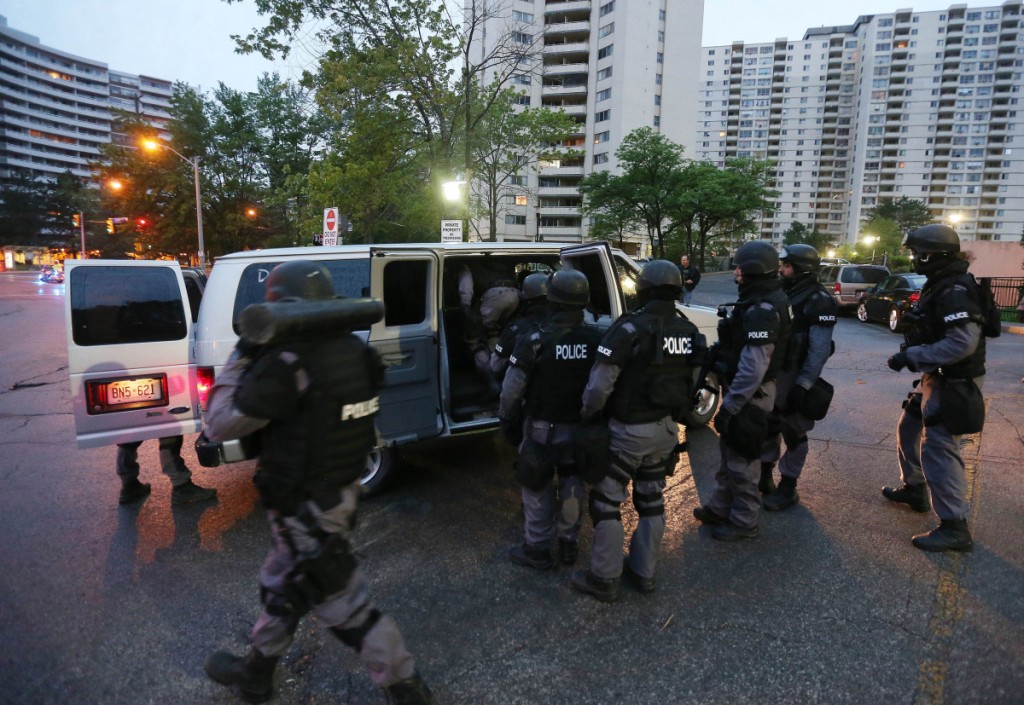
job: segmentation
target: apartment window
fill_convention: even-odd
[[[523,32],[513,31],[511,34],[512,41],[522,44],[531,44],[533,40],[532,34]]]
[[[607,163],[609,160],[609,155],[605,152],[601,152],[603,153],[598,153],[594,154],[594,165]]]
[[[603,110],[595,114],[595,122],[599,122],[606,121],[610,119],[610,110]]]
[[[606,142],[610,140],[610,131],[604,131],[599,133],[595,134],[594,140],[594,144]]]
[[[598,71],[597,76],[597,80],[602,80],[610,78],[613,74],[613,67],[610,66],[605,68]]]
[[[596,101],[599,102],[609,99],[611,96],[611,88],[607,88],[597,92],[596,95]]]
[[[516,186],[527,186],[527,177],[518,175],[514,175],[509,177],[509,184]]]
[[[513,74],[511,78],[512,83],[523,85],[531,85],[531,79],[530,75],[522,74]]]
[[[505,223],[509,225],[526,225],[526,215],[521,215],[505,214]]]
[[[661,105],[661,95],[657,93],[654,97],[654,103],[657,107]]]
[[[613,51],[613,45],[609,45],[599,49],[598,54],[598,60],[603,59],[608,57],[612,55]]]
[[[659,11],[659,20],[664,21],[666,18],[666,13],[664,9],[660,10]],[[714,53],[713,49],[711,53]]]
[[[665,34],[664,31],[659,30],[658,33],[658,42],[663,43],[664,43]]]
[[[662,85],[662,74],[658,73],[656,76],[655,81],[656,85]]]
[[[656,59],[657,64],[662,64],[664,60],[664,56],[662,52],[657,52]]]
[[[523,94],[517,97],[515,102],[519,105],[527,106],[531,106],[531,99],[529,95]]]
[[[615,10],[615,0],[610,0],[610,1],[600,6],[599,12],[599,16],[603,17]]]
[[[530,13],[519,11],[513,11],[513,16],[516,21],[521,23],[528,24],[532,24],[534,20],[534,17],[532,13]]]
[[[599,29],[599,37],[605,37],[613,33],[614,29],[614,22],[606,24]]]
[[[656,127],[660,127],[660,116],[654,116],[653,119],[653,126]]]

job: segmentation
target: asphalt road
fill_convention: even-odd
[[[405,454],[402,484],[361,507],[357,546],[379,605],[396,618],[441,704],[888,703],[915,705],[1024,702],[1024,479],[1022,468],[1024,337],[1009,335],[989,342],[988,420],[984,434],[963,439],[971,486],[975,552],[956,556],[922,554],[910,545],[910,535],[931,528],[936,518],[891,506],[879,494],[880,485],[896,482],[894,426],[913,375],[892,373],[883,364],[899,340],[885,329],[844,318],[837,327],[837,350],[826,375],[838,390],[832,414],[814,430],[798,508],[762,517],[761,537],[737,545],[714,542],[689,513],[709,493],[717,460],[717,437],[709,428],[689,433],[690,451],[670,480],[667,496],[667,529],[656,594],[624,593],[620,602],[605,606],[571,591],[566,569],[542,575],[508,562],[507,549],[522,539],[518,495],[511,476],[512,452],[491,435],[431,444]],[[219,502],[171,509],[167,479],[159,472],[155,441],[142,445],[143,480],[153,482],[153,495],[138,509],[118,508],[113,449],[76,450],[70,412],[61,287],[35,285],[25,274],[0,275],[0,704],[239,703],[202,673],[204,657],[219,647],[241,651],[258,610],[256,574],[267,544],[267,529],[251,482],[252,464],[200,469],[187,439],[186,456],[198,482],[218,488]],[[277,703],[385,703],[352,655],[310,618],[279,669]],[[730,294],[728,275],[706,276],[701,294]],[[635,513],[625,506],[626,526],[635,524]],[[584,564],[592,531],[584,528]]]

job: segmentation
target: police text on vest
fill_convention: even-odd
[[[588,345],[582,344],[559,344],[555,346],[555,360],[582,360],[588,358]]]
[[[369,400],[350,404],[343,405],[341,419],[343,421],[362,418],[376,413],[379,409],[379,398],[375,397]]]
[[[671,355],[682,355],[693,353],[692,344],[692,337],[665,337],[663,340],[663,351]]]

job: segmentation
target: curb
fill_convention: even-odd
[[[1003,333],[1018,335],[1024,335],[1024,324],[1002,323],[1002,329]]]

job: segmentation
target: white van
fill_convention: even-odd
[[[68,261],[66,283],[69,369],[78,447],[85,448],[201,431],[206,395],[238,341],[238,320],[246,306],[264,301],[264,280],[276,264],[293,259],[312,259],[327,266],[339,296],[377,298],[385,302],[385,317],[368,331],[358,332],[379,350],[388,366],[377,425],[381,444],[370,457],[362,482],[370,492],[380,488],[393,474],[397,445],[497,427],[497,401],[487,394],[462,335],[464,320],[458,298],[457,277],[464,265],[479,257],[510,258],[520,275],[570,266],[588,276],[591,293],[587,319],[605,327],[635,304],[636,263],[604,242],[566,246],[555,243],[439,243],[290,248],[240,252],[218,258],[206,282],[198,273],[165,261],[103,260]],[[253,457],[239,440],[216,445],[201,436],[196,448],[205,467]],[[706,425],[717,407],[718,393],[705,389],[687,422],[691,425]],[[684,312],[713,343],[716,337],[716,312],[691,306]]]

